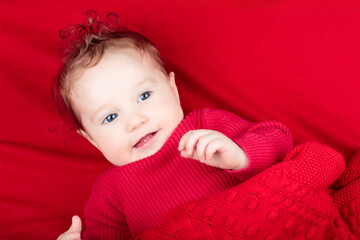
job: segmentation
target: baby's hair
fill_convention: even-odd
[[[100,21],[99,17],[93,9],[86,12],[86,18],[82,24],[76,24],[59,32],[60,38],[66,41],[64,45],[64,54],[62,66],[56,76],[52,87],[52,91],[56,106],[62,115],[68,110],[75,124],[76,129],[82,129],[83,127],[72,106],[70,96],[72,84],[86,68],[93,67],[99,63],[105,51],[110,48],[119,49],[134,49],[142,56],[145,54],[149,56],[160,70],[166,73],[166,69],[164,64],[156,47],[146,38],[142,35],[134,31],[128,30],[120,24],[119,17],[114,13],[107,14],[104,21]]]

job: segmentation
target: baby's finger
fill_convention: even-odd
[[[70,235],[70,238],[68,239],[75,240],[80,240],[81,238],[81,237],[80,233],[76,232],[78,233],[72,233],[68,234]]]
[[[182,150],[180,153],[182,157],[187,158],[194,158],[194,152],[189,154],[189,153],[186,152],[188,151]]]
[[[75,233],[81,232],[82,226],[80,217],[76,215],[75,214],[72,218],[72,224],[68,231],[69,232],[73,232],[73,233],[77,232]]]
[[[178,149],[180,151],[182,151],[184,147],[184,143],[186,140],[185,141],[186,137],[187,134],[184,134],[181,138],[179,142]]]
[[[205,162],[208,158],[206,156],[206,149],[210,142],[211,142],[217,139],[217,135],[212,132],[209,132],[209,133],[199,138],[198,142],[196,146],[196,153],[198,157],[199,155],[199,159],[201,162]]]
[[[192,155],[194,153],[194,149],[196,148],[197,143],[199,139],[200,138],[204,135],[206,135],[208,131],[200,130],[196,130],[192,131],[189,131],[186,135],[186,137],[184,134],[185,139],[184,140],[184,146],[183,150],[185,150],[188,155]]]
[[[72,223],[69,229],[64,233],[59,236],[57,240],[73,240],[80,239],[81,236],[81,232],[82,226],[80,217],[79,217],[75,215],[75,216],[72,217]]]
[[[62,234],[56,239],[59,240],[81,240],[81,234],[79,233],[74,233],[72,232],[68,233],[70,232],[66,232]]]
[[[186,143],[189,137],[193,134],[194,130],[190,130],[192,131],[189,131],[183,135],[179,142],[178,150],[181,151],[185,149],[186,145]]]
[[[206,148],[205,153],[205,155],[207,160],[211,160],[216,152],[220,150],[218,149],[221,149],[221,141],[218,141],[218,139],[214,139],[213,141],[209,142],[209,143]]]

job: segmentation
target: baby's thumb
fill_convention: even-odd
[[[80,234],[82,227],[81,221],[80,217],[75,215],[75,216],[72,217],[72,224],[68,231],[66,232],[79,232]]]

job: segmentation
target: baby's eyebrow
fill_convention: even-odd
[[[141,87],[143,85],[147,84],[156,83],[156,81],[152,79],[147,78],[147,79],[142,80],[138,82],[135,84],[134,84],[133,88],[135,89]]]
[[[95,118],[99,113],[100,112],[106,107],[106,104],[105,104],[101,106],[95,110],[93,114],[92,114],[90,118],[91,122],[94,122],[95,120]]]

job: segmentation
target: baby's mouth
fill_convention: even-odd
[[[158,132],[153,132],[151,133],[150,133],[141,138],[134,146],[136,148],[142,147],[145,144]]]

